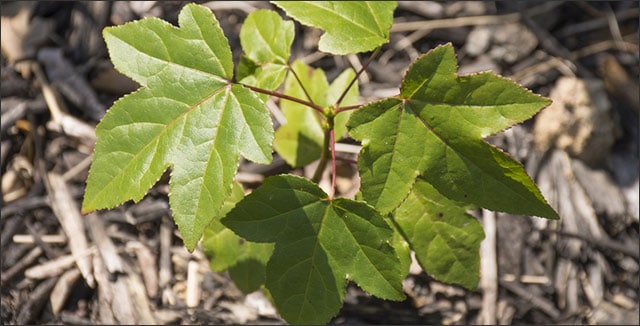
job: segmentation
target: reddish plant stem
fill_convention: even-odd
[[[333,129],[326,128],[324,131],[323,144],[321,156],[320,161],[312,178],[312,182],[318,183],[321,179],[327,164],[328,158],[329,156],[327,151],[329,150],[330,146],[330,141],[331,137],[330,132]]]
[[[330,201],[334,197],[335,193],[336,181],[336,163],[335,146],[335,142],[334,129],[330,129],[330,136],[331,156],[332,166],[331,187],[329,197]]]
[[[337,108],[335,112],[337,114],[344,111],[353,110],[358,109],[364,105],[361,104],[356,105],[348,106]]]
[[[284,94],[272,91],[245,84],[239,83],[239,85],[243,86],[256,92],[265,94],[273,96],[301,104],[307,106],[320,113],[323,113],[323,108],[316,104],[294,97]]]
[[[339,108],[339,106],[342,101],[348,92],[355,82],[359,77],[367,68],[369,64],[370,64],[380,51],[381,47],[378,47],[372,54],[365,63],[362,67],[356,74],[354,78],[351,81],[348,86],[343,92],[335,104],[335,107]]]
[[[287,66],[289,70],[297,81],[303,91],[309,102],[313,103],[313,100],[307,90],[304,86],[301,80],[298,75],[289,64]]]

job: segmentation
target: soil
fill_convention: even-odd
[[[400,1],[389,41],[359,80],[362,103],[396,94],[405,70],[419,56],[439,44],[451,42],[456,50],[462,74],[491,70],[553,100],[553,104],[528,121],[486,139],[520,161],[562,218],[558,221],[477,210],[472,212],[484,225],[487,238],[481,250],[482,263],[480,287],[474,291],[436,281],[414,263],[403,285],[407,298],[400,303],[370,297],[354,284],[348,284],[344,307],[329,324],[638,324],[640,252],[639,245],[639,32],[640,11],[637,1],[548,2],[544,1],[508,2]],[[137,89],[137,84],[113,70],[101,34],[102,28],[153,15],[175,24],[184,1],[48,2],[2,1],[1,144],[2,202],[1,221],[1,323],[13,324],[285,324],[262,292],[243,294],[225,273],[213,273],[201,247],[188,254],[173,222],[168,204],[168,173],[153,187],[142,201],[83,216],[79,212],[95,138],[94,127],[116,99]],[[296,23],[296,37],[291,56],[324,71],[330,81],[346,68],[361,66],[372,53],[334,57],[317,51],[317,42],[322,32]],[[257,8],[276,9],[270,2],[234,2],[198,2],[212,8],[229,40],[236,63],[241,53],[238,33],[246,15]],[[313,169],[293,169],[276,155],[270,166],[241,162],[238,179],[248,191],[257,187],[268,176],[286,172],[309,176]],[[354,164],[339,165],[337,191],[341,196],[354,197],[359,185]],[[342,139],[344,154],[358,147],[353,139]]]

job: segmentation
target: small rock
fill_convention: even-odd
[[[581,79],[570,77],[562,77],[557,82],[550,95],[553,103],[541,112],[536,119],[534,130],[536,149],[542,152],[552,147],[565,150],[571,155],[580,159],[589,164],[596,164],[608,157],[615,140],[619,137],[621,132],[616,118],[611,110],[611,105],[604,90],[602,82],[598,79]]]

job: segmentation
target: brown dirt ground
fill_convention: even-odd
[[[481,286],[476,292],[435,281],[415,265],[403,285],[408,299],[399,303],[372,298],[350,283],[343,308],[330,324],[638,324],[639,257],[638,156],[638,24],[640,13],[637,1],[549,2],[544,1],[506,2],[400,1],[390,41],[359,81],[363,103],[396,93],[404,71],[414,59],[440,43],[453,42],[463,74],[490,69],[554,100],[554,104],[533,119],[487,139],[520,160],[562,218],[558,221],[482,211],[472,212],[484,223],[489,245],[480,250],[483,261]],[[1,146],[2,200],[1,227],[1,323],[11,324],[284,324],[262,293],[242,294],[225,273],[213,273],[200,246],[192,255],[185,251],[168,209],[168,176],[163,177],[139,204],[129,203],[84,217],[78,213],[95,138],[93,128],[113,101],[138,87],[112,69],[100,34],[103,27],[153,15],[175,23],[183,1],[53,2],[2,1]],[[369,54],[333,57],[317,52],[318,31],[297,25],[292,57],[325,70],[330,81],[346,68],[363,64]],[[239,51],[238,33],[245,16],[257,8],[274,8],[267,2],[220,2],[203,2],[217,15],[238,59]],[[276,157],[272,165],[262,166],[242,162],[238,179],[248,189],[255,188],[266,176],[286,172],[309,174],[306,169],[292,169]],[[359,185],[353,164],[339,166],[338,193],[352,197]],[[79,245],[89,249],[72,256],[70,247]],[[353,140],[345,139],[341,143],[356,145]]]

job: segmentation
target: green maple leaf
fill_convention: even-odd
[[[365,203],[342,198],[332,200],[315,184],[307,179],[289,175],[282,175],[269,178],[257,189],[236,205],[234,209],[222,219],[222,223],[247,240],[258,242],[275,242],[275,249],[267,265],[266,287],[270,292],[280,314],[290,323],[324,323],[337,313],[342,305],[347,279],[354,281],[367,292],[385,299],[402,300],[404,296],[402,289],[403,268],[391,244],[393,231],[382,217],[371,207]]]
[[[268,10],[256,10],[248,15],[241,28],[239,37],[244,53],[237,68],[237,78],[241,83],[259,87],[268,90],[274,90],[280,86],[286,77],[288,60],[290,55],[290,49],[295,35],[294,22],[283,20],[278,13]],[[266,100],[267,95],[260,94],[261,99]]]
[[[358,161],[364,199],[384,214],[389,213],[396,209],[409,193],[417,177],[421,177],[449,199],[498,211],[552,218],[558,218],[557,214],[548,204],[521,164],[481,139],[529,118],[551,102],[547,99],[536,95],[506,79],[487,72],[464,76],[457,76],[457,63],[452,45],[448,44],[434,49],[414,62],[409,69],[402,83],[400,95],[373,103],[361,108],[352,115],[348,123],[349,133],[356,139],[362,141],[363,145]]]
[[[371,51],[389,41],[389,30],[393,22],[393,13],[397,5],[397,1],[271,1],[284,10],[288,16],[292,17],[303,24],[323,29],[327,32],[321,36],[319,43],[319,50],[339,55]]]
[[[394,213],[394,220],[400,231],[410,244],[416,255],[417,259],[426,272],[432,275],[439,281],[459,284],[469,289],[475,290],[479,280],[480,257],[479,252],[480,244],[484,237],[482,226],[474,217],[466,213],[468,206],[452,201],[438,193],[436,189],[423,180],[418,179],[411,192]]]
[[[112,207],[128,200],[139,201],[167,168],[171,167],[170,194],[170,206],[187,248],[193,250],[207,225],[221,213],[224,200],[230,195],[240,155],[259,163],[270,163],[273,129],[268,111],[253,92],[238,85],[231,85],[233,66],[230,48],[217,20],[208,8],[191,4],[182,9],[178,18],[179,28],[157,18],[147,18],[115,27],[106,28],[103,33],[111,59],[116,69],[138,82],[143,87],[117,101],[96,128],[97,139],[92,166],[88,177],[83,206],[83,212]]]
[[[324,134],[318,112],[308,107],[298,103],[289,101],[281,101],[281,108],[283,115],[286,119],[286,123],[279,128],[275,134],[274,147],[287,163],[294,167],[299,167],[307,165],[320,158],[321,154]],[[305,89],[311,98],[309,100],[322,107],[327,107],[335,103],[355,76],[355,72],[351,69],[344,70],[330,85],[322,69],[313,69],[300,61],[296,61],[290,66],[299,78],[300,83],[291,73],[285,82],[285,94],[298,98],[306,99]],[[346,122],[353,111],[343,111],[336,115],[334,123],[334,131],[337,139],[346,134]],[[340,105],[345,106],[356,104],[359,97],[358,84],[356,81],[348,91]]]

